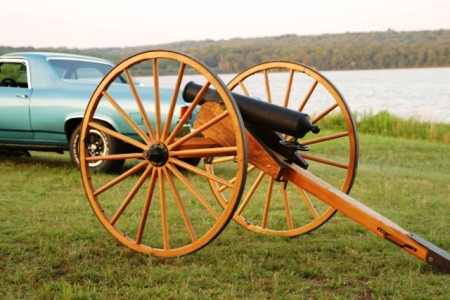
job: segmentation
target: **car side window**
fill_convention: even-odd
[[[104,75],[98,68],[92,67],[81,67],[76,70],[77,78],[83,80],[89,80],[100,81],[104,76]]]
[[[0,62],[0,87],[23,88],[28,88],[28,84],[27,67],[25,63],[19,62],[10,62]]]
[[[64,80],[71,81],[88,81],[97,83],[111,70],[112,66],[107,64],[104,64],[90,61],[76,60],[52,59],[48,61],[52,67],[59,77]]]

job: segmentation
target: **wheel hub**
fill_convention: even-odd
[[[157,143],[152,144],[149,149],[144,151],[143,154],[143,158],[149,160],[149,162],[153,165],[158,167],[162,166],[168,161],[168,157],[169,157],[167,148],[164,144],[160,142],[155,142]]]

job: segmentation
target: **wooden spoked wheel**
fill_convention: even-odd
[[[234,100],[223,82],[202,63],[186,54],[170,51],[148,51],[128,58],[112,69],[98,85],[87,107],[80,134],[80,170],[85,191],[95,214],[103,225],[116,239],[133,250],[159,257],[173,257],[188,254],[200,249],[216,238],[232,218],[245,185],[247,158],[244,128]],[[128,147],[124,153],[103,155],[102,160],[125,160],[123,169],[117,174],[108,174],[91,171],[88,164],[100,157],[89,157],[87,136],[91,129],[98,130],[120,141]],[[232,156],[237,158],[231,166],[211,174],[195,163],[202,157]],[[178,116],[183,102],[180,89],[193,78],[204,87],[182,116]],[[216,89],[223,102],[214,106],[216,115],[202,113],[202,106],[198,105],[206,88]],[[228,187],[227,192],[222,194],[219,202],[209,188],[208,180]],[[223,127],[234,134],[226,136],[222,145],[207,136],[214,137],[214,132],[226,132]],[[174,76],[159,76],[162,68],[179,72]],[[135,84],[135,74],[142,76],[141,81],[149,80],[147,86]],[[113,118],[111,128],[101,125]],[[186,126],[194,117],[199,120],[192,124],[192,128]],[[229,177],[234,178],[233,182],[227,181]],[[99,118],[103,123],[95,122]]]
[[[298,142],[309,147],[309,152],[298,152],[309,163],[308,170],[346,193],[350,191],[356,175],[358,154],[357,132],[349,107],[337,89],[323,76],[311,68],[298,63],[277,61],[264,63],[248,69],[235,77],[228,85],[229,89],[236,93],[257,97],[263,100],[306,113],[311,117],[311,123],[321,127],[321,132],[316,135],[310,133]],[[250,230],[261,233],[288,236],[292,237],[310,232],[323,224],[335,214],[336,210],[290,182],[285,181],[277,182],[270,176],[253,165],[248,166],[247,186],[243,198],[234,218],[241,225]],[[206,167],[212,174],[218,166],[228,163],[225,159],[219,158]],[[211,182],[213,188],[218,195],[227,188]],[[293,137],[284,136],[288,141]],[[229,161],[237,159],[230,156]],[[252,158],[250,153],[250,163]]]

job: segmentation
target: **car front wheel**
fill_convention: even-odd
[[[117,154],[123,152],[124,147],[122,142],[96,129],[91,129],[89,133],[87,147],[89,156],[99,156]],[[121,170],[125,160],[97,160],[88,164],[91,170],[109,173],[115,173]],[[80,123],[73,132],[70,139],[70,155],[72,162],[75,166],[79,167],[79,144],[81,127]],[[98,122],[105,127],[111,127],[103,122]]]

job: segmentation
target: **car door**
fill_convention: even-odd
[[[29,83],[29,74],[26,61],[23,59],[13,59],[9,58],[0,60],[0,141],[5,141],[28,140],[33,139],[33,134],[31,130],[29,107],[32,90]]]

